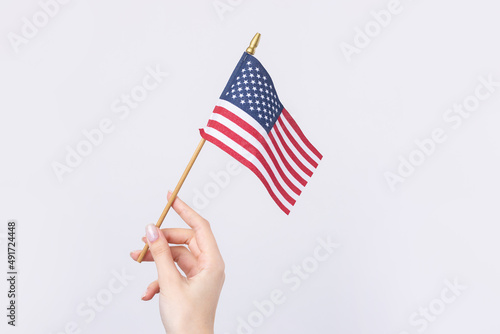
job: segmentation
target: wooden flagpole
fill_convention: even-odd
[[[171,195],[161,215],[156,224],[157,228],[161,227],[161,226],[172,204],[175,200],[177,195],[193,165],[197,158],[206,140],[202,138],[199,143],[195,151],[182,175]],[[261,34],[257,33],[251,41],[249,46],[245,51],[253,56],[255,54],[255,50],[259,43]],[[141,263],[149,248],[147,242],[137,260],[137,262]]]

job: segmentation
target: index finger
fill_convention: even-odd
[[[209,224],[207,220],[202,217],[178,197],[177,196],[172,205],[172,206],[175,211],[183,220],[188,225],[192,228],[195,234],[197,245],[201,252],[210,253],[220,254],[216,241]],[[172,196],[170,191],[167,196],[169,198]]]

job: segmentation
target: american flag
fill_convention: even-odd
[[[311,177],[322,157],[318,150],[310,143],[292,117],[279,100],[273,81],[261,63],[253,56],[245,52],[233,72],[210,118],[206,127],[200,130],[202,137],[214,144],[233,157],[252,171],[261,181],[275,202],[288,215],[291,208]]]

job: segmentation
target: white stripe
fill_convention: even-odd
[[[283,122],[284,126],[290,133],[290,134],[297,142],[303,149],[308,156],[312,158],[315,162],[319,164],[320,160],[318,156],[310,150],[308,146],[303,142],[301,138],[296,132],[292,126],[289,123],[286,117],[282,117],[281,120]]]
[[[255,147],[263,156],[272,170],[276,178],[282,185],[286,192],[291,194],[292,198],[297,199],[298,195],[291,189],[289,187],[285,182],[278,171],[275,165],[272,161],[264,147],[256,138],[246,131],[230,120],[219,114],[213,113],[211,119],[218,122],[222,124],[234,132],[238,134]],[[304,186],[301,185],[289,172],[287,168],[283,165],[278,163],[286,177],[300,190],[303,190]],[[279,157],[277,157],[276,161],[279,161]]]
[[[204,130],[208,135],[212,136],[225,144],[249,161],[259,170],[266,180],[270,186],[271,190],[278,199],[286,208],[291,209],[292,205],[286,200],[275,186],[267,173],[265,169],[255,156],[250,153],[240,145],[232,140],[222,133],[215,129],[207,126]]]
[[[224,100],[220,99],[218,105],[228,110],[237,116],[242,119],[259,132],[263,137],[273,153],[277,160],[283,163],[283,160],[277,152],[277,150],[270,140],[269,136],[260,124],[252,117],[244,111],[239,108],[231,103]],[[284,158],[289,164],[294,171],[307,182],[310,178],[307,174],[303,172],[301,168],[297,166],[293,159],[289,156],[287,152],[280,144],[280,142],[276,135],[274,136]]]
[[[300,153],[289,139],[285,132],[283,130],[281,126],[277,120],[272,130],[278,129],[281,135],[281,136],[286,143],[289,148],[290,148],[297,158],[298,159],[302,162],[304,166],[312,172],[315,170],[315,167],[311,165],[311,163],[304,158],[301,153]],[[280,118],[284,118],[284,116],[280,114]]]

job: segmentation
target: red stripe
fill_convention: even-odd
[[[289,123],[307,147],[321,160],[323,156],[320,153],[308,140],[303,133],[296,122],[285,108],[283,108],[282,113],[285,117]]]
[[[273,128],[270,133],[273,131],[275,131],[278,138],[287,152],[288,154],[300,169],[310,177],[311,177],[313,173],[305,166],[302,163],[295,155],[288,146],[281,135],[280,132],[276,126],[273,126]]]
[[[256,148],[249,142],[239,135],[222,124],[218,122],[213,120],[209,120],[207,126],[217,130],[222,133],[242,147],[257,158],[263,166],[270,177],[272,181],[278,190],[282,195],[290,204],[294,205],[296,201],[285,191],[280,183],[277,179],[270,167],[268,163],[262,155],[260,151]]]
[[[307,181],[300,176],[296,171],[289,163],[287,159],[284,156],[275,139],[271,132],[269,132],[268,135],[280,158],[283,161],[287,168],[292,174],[304,187],[307,185]]]
[[[232,112],[222,107],[218,106],[214,109],[213,113],[219,114],[224,117],[231,121],[250,134],[262,145],[267,153],[270,157],[272,161],[278,172],[288,186],[293,191],[299,196],[302,192],[292,183],[283,171],[276,158],[263,136],[253,127],[245,121]],[[286,167],[295,179],[297,179],[301,184],[305,185],[305,180],[297,174],[295,170],[289,165],[287,161],[282,159]]]
[[[235,151],[225,144],[219,140],[212,136],[207,134],[203,129],[200,129],[201,136],[221,149],[230,155],[251,170],[261,181],[266,188],[268,192],[275,202],[280,208],[284,212],[288,215],[290,212],[277,197],[272,190],[267,181],[259,170],[252,163]]]
[[[278,116],[278,122],[281,126],[282,130],[283,129],[284,133],[288,138],[303,157],[315,168],[318,166],[318,163],[311,158],[304,150],[301,145],[299,145],[295,139],[290,133],[288,129],[286,127],[280,116],[279,118]]]

